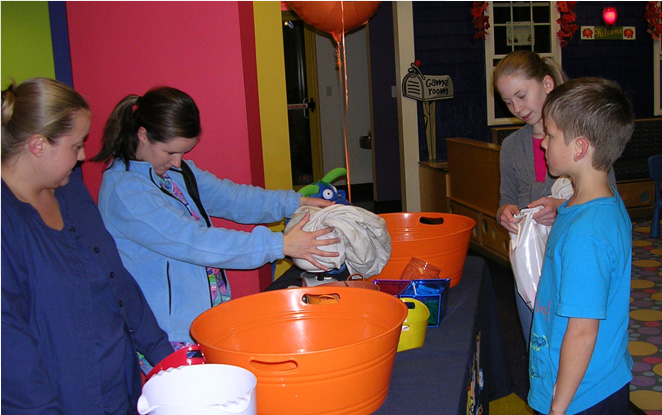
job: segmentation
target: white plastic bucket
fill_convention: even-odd
[[[256,401],[255,390],[257,382],[255,375],[246,369],[231,365],[207,364],[183,366],[166,370],[155,375],[147,381],[143,387],[137,406],[138,413],[142,415],[148,414],[153,415],[256,415]]]

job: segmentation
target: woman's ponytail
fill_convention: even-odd
[[[13,114],[13,109],[15,101],[15,95],[14,90],[16,86],[13,82],[10,86],[2,92],[2,123],[3,127],[6,123],[9,123]]]
[[[96,162],[102,162],[106,163],[113,159],[121,159],[127,167],[130,160],[134,160],[138,142],[137,134],[138,126],[136,120],[136,107],[140,97],[137,95],[129,95],[120,101],[114,109],[107,121],[105,125],[102,140],[102,150],[90,160]]]
[[[116,106],[106,123],[103,136],[102,150],[90,160],[97,162],[108,162],[112,159],[121,159],[128,169],[131,160],[136,160],[136,152],[138,145],[138,128],[143,127],[150,143],[158,142],[165,143],[176,137],[195,139],[200,135],[201,131],[199,111],[193,99],[187,94],[177,89],[169,87],[158,87],[150,90],[141,97],[134,95],[127,96]]]
[[[549,72],[549,76],[551,76],[554,82],[554,88],[568,81],[569,79],[560,66],[556,61],[549,57],[544,57],[543,60],[547,67]]]

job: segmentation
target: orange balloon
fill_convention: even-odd
[[[307,23],[323,31],[330,33],[338,44],[340,42],[342,34],[366,24],[376,11],[382,1],[288,1],[288,5]]]

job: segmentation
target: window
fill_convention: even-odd
[[[559,29],[557,22],[558,16],[555,2],[489,2],[487,13],[490,17],[490,28],[485,45],[488,125],[518,124],[522,122],[511,115],[505,105],[492,89],[492,77],[494,69],[500,60],[509,53],[516,50],[531,50],[542,56],[549,56],[561,65],[561,57],[560,44],[556,35]]]
[[[662,105],[661,101],[662,91],[662,73],[661,69],[662,61],[662,39],[654,39],[653,43],[654,45],[654,98],[655,102],[654,111],[654,115],[662,115]]]

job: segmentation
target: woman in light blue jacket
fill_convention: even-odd
[[[105,224],[115,240],[125,266],[139,283],[160,324],[176,348],[191,344],[189,330],[192,320],[210,307],[230,299],[230,287],[222,269],[253,269],[286,256],[305,259],[324,269],[312,255],[323,257],[338,256],[338,252],[327,252],[319,247],[339,243],[338,239],[316,239],[330,232],[330,228],[312,232],[304,232],[301,224],[284,234],[259,225],[249,232],[213,227],[208,217],[218,217],[244,224],[271,223],[290,216],[300,205],[326,207],[330,202],[321,199],[304,197],[291,190],[272,191],[248,185],[237,184],[197,168],[192,161],[181,158],[197,144],[201,131],[198,107],[189,95],[174,88],[162,87],[148,91],[143,97],[129,95],[119,103],[106,123],[102,150],[92,160],[111,164],[104,173],[99,195],[99,207]]]

